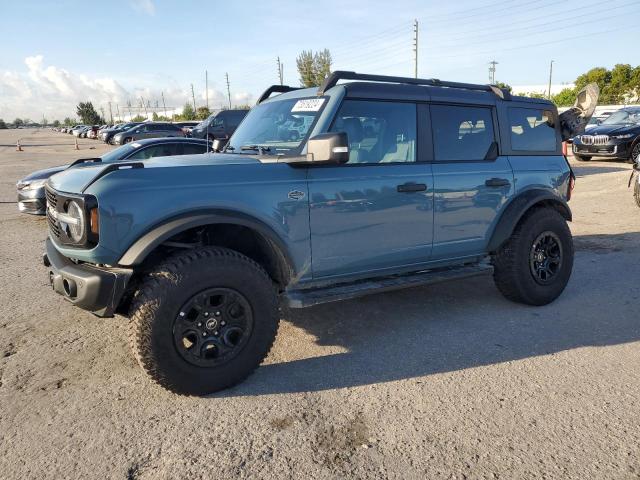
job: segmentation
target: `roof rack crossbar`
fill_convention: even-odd
[[[325,80],[318,90],[318,96],[324,95],[327,90],[335,86],[341,80],[355,80],[390,83],[395,83],[452,88],[492,92],[504,100],[510,100],[511,96],[509,92],[494,85],[485,85],[465,83],[442,81],[438,79],[421,79],[417,78],[379,75],[369,74],[361,74],[351,71],[333,71]]]
[[[272,85],[264,91],[258,100],[256,104],[260,104],[267,99],[274,93],[284,93],[300,89],[302,87],[292,87],[285,85]]]

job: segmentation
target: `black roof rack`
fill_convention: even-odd
[[[300,89],[302,87],[292,87],[284,85],[272,85],[264,91],[258,100],[256,104],[259,104],[270,97],[272,93],[284,93]]]
[[[327,90],[333,87],[341,80],[356,80],[376,82],[395,83],[454,88],[471,90],[492,92],[500,98],[504,100],[511,100],[511,95],[509,91],[498,87],[494,85],[484,85],[454,82],[442,81],[438,79],[421,79],[409,77],[386,76],[382,75],[365,74],[361,74],[351,71],[335,71],[330,74],[319,88],[318,92],[318,96],[324,95]]]

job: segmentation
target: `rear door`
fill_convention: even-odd
[[[312,167],[308,169],[313,277],[318,278],[387,272],[414,268],[427,262],[431,253],[433,214],[433,197],[431,164],[424,160],[431,147],[423,144],[429,141],[428,129],[418,123],[418,106],[413,102],[399,102],[351,99],[343,101],[330,130],[347,133],[350,146],[350,159],[348,164]]]
[[[433,165],[434,185],[434,226],[433,259],[438,260],[478,255],[484,252],[494,223],[514,191],[514,177],[508,157],[500,154],[496,112],[494,106],[434,104],[430,106],[433,129],[434,161]]]

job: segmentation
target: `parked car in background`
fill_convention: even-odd
[[[592,127],[583,134],[575,137],[573,143],[573,153],[578,160],[588,161],[595,157],[604,157],[632,162],[640,153],[640,107],[625,107],[613,113],[596,126]]]
[[[185,135],[189,136],[193,128],[199,124],[201,122],[195,121],[182,121],[180,122],[173,122],[174,125],[180,126],[185,134]]]
[[[210,140],[218,139],[223,140],[229,139],[249,111],[245,109],[237,109],[235,110],[223,110],[210,116],[192,129],[191,134],[192,138],[207,138]]]
[[[128,122],[117,125],[112,128],[103,130],[100,135],[99,139],[106,143],[111,143],[114,136],[119,133],[141,124],[141,122]]]
[[[74,127],[73,127],[71,131],[71,134],[77,137],[79,137],[80,133],[81,133],[88,127],[85,125],[78,125]]]
[[[171,123],[161,122],[147,122],[136,126],[127,130],[120,132],[113,136],[113,143],[117,145],[121,145],[129,142],[147,138],[168,137],[184,137],[185,135],[180,127]]]
[[[155,139],[147,139],[129,143],[113,150],[99,157],[86,159],[82,162],[76,161],[80,164],[97,162],[106,163],[129,160],[144,160],[155,157],[181,155],[201,154],[211,151],[211,143],[200,139],[178,138],[159,138]],[[49,177],[70,167],[72,165],[64,165],[41,170],[34,172],[20,180],[16,185],[18,198],[18,208],[20,212],[38,215],[44,215],[46,211],[46,199],[44,185]]]

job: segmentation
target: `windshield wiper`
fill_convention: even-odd
[[[254,145],[245,145],[240,147],[241,150],[244,151],[250,150],[254,151],[258,151],[259,154],[262,154],[264,152],[270,152],[271,150],[272,149],[268,146]]]

